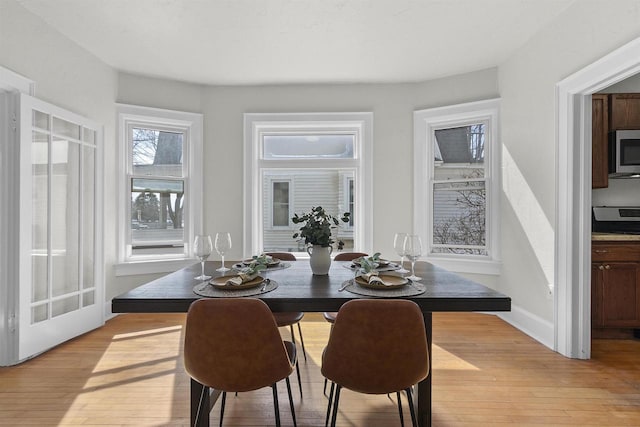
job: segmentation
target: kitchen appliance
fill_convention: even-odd
[[[592,232],[598,232],[620,234],[636,234],[640,235],[640,207],[625,207],[603,206],[593,207],[592,222]]]
[[[631,175],[638,175],[640,178],[640,130],[618,130],[610,132],[608,156],[609,160],[609,173],[611,177],[628,177]]]

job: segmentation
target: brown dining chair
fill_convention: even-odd
[[[285,327],[289,326],[291,335],[292,342],[295,344],[295,339],[293,325],[296,324],[298,328],[303,356],[306,363],[307,359],[300,322],[304,316],[304,312],[274,312],[273,314],[278,327]],[[284,252],[268,252],[266,254],[282,261],[296,261],[296,257],[292,253]],[[300,392],[302,393],[300,378],[298,378],[300,387]]]
[[[400,391],[406,391],[413,426],[417,426],[411,391],[411,387],[426,378],[429,373],[429,360],[428,347],[423,315],[417,304],[411,301],[396,299],[377,300],[371,299],[359,299],[346,302],[340,309],[322,357],[321,373],[332,382],[325,423],[327,426],[331,413],[331,426],[335,426],[340,395],[342,388],[366,394],[382,394],[396,392],[398,401],[398,408],[402,425],[403,421]]]
[[[352,261],[355,259],[362,257],[367,257],[368,255],[367,253],[355,252],[342,252],[337,254],[334,258],[335,261]],[[323,312],[323,316],[325,320],[332,324],[335,322],[335,318],[338,312]]]
[[[201,416],[209,416],[210,408],[203,408],[204,398],[211,388],[222,391],[222,399],[220,417],[221,427],[224,414],[224,406],[227,392],[245,392],[271,386],[273,394],[276,425],[280,427],[280,418],[277,394],[277,382],[285,378],[294,427],[296,421],[289,376],[293,371],[296,360],[296,351],[293,343],[282,340],[270,310],[262,300],[251,298],[214,298],[198,300],[191,304],[187,315],[184,346],[184,366],[188,375],[203,386],[195,424],[197,426]]]

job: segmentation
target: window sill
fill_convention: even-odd
[[[197,260],[189,258],[184,258],[182,259],[161,259],[150,261],[132,261],[119,263],[115,265],[115,277],[124,276],[173,272],[196,263]]]
[[[466,273],[490,275],[500,275],[502,265],[501,261],[491,260],[463,259],[457,259],[434,257],[425,257],[424,260],[438,266],[457,273]]]

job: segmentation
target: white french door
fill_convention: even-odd
[[[94,122],[58,107],[21,93],[20,98],[20,238],[18,352],[19,361],[30,357],[78,335],[98,327],[104,323],[101,243],[98,232],[101,224],[98,177],[101,128]]]

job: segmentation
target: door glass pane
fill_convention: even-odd
[[[160,176],[183,177],[183,172],[182,167],[184,134],[177,132],[168,132],[151,129],[137,128],[131,128],[133,171],[134,175]]]
[[[85,307],[92,305],[95,303],[95,292],[93,291],[87,291],[89,292],[84,292],[82,296],[82,306]]]
[[[47,320],[49,318],[48,313],[48,304],[45,303],[31,308],[31,322],[32,324]]]
[[[51,229],[52,293],[53,297],[79,290],[79,226],[80,221],[79,214],[80,153],[78,144],[55,138],[52,144],[51,222],[56,226]]]
[[[45,130],[49,130],[49,115],[45,113],[35,110],[33,110],[33,112],[32,123],[33,127]]]
[[[71,296],[58,300],[52,302],[52,311],[51,318],[79,309],[79,295],[73,295]]]
[[[58,136],[62,136],[74,139],[75,140],[80,140],[80,127],[79,125],[59,118],[54,116],[53,119],[53,132]]]
[[[83,160],[83,180],[82,184],[83,206],[82,223],[83,221],[83,243],[82,264],[83,289],[94,287],[94,254],[95,248],[94,241],[95,231],[94,227],[95,205],[94,177],[95,173],[95,151],[94,147],[82,146]]]
[[[321,206],[330,214],[339,218],[349,207],[344,199],[344,175],[354,175],[353,169],[287,169],[286,174],[289,187],[288,194],[292,197],[289,201],[292,211],[299,214],[308,213],[312,207]],[[263,244],[263,250],[276,252],[281,251],[286,252],[305,251],[304,241],[297,240],[292,237],[297,228],[272,228],[270,212],[274,212],[274,208],[270,187],[274,182],[283,181],[283,171],[274,169],[264,169],[262,186]],[[344,250],[353,248],[353,229],[349,228],[347,224],[340,221],[340,225],[332,231],[333,240],[344,242]],[[289,220],[289,207],[287,207],[287,220]]]
[[[446,183],[434,185],[433,216],[433,244],[437,244],[456,246],[486,246],[486,191],[484,182],[468,182],[464,183]],[[443,253],[478,254],[486,255],[486,250],[482,249],[460,248],[434,248],[434,252]]]
[[[289,182],[273,182],[273,226],[289,226]]]
[[[49,151],[48,134],[33,131],[31,148],[32,166],[32,192],[31,196],[32,234],[32,258],[31,262],[32,284],[32,303],[45,300],[49,297],[48,286],[48,215],[48,186],[49,182],[48,167],[48,155]]]
[[[144,179],[132,179],[131,206],[131,235],[133,255],[150,254],[182,254],[184,250],[184,180]]]
[[[354,158],[354,135],[348,135],[302,134],[300,135],[265,135],[263,138],[263,159],[271,159],[275,160],[280,159],[334,159],[341,158],[350,159]]]

